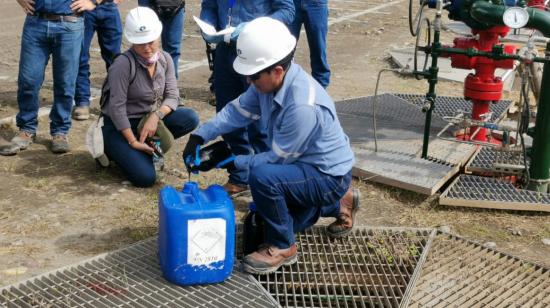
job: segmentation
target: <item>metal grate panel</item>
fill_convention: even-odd
[[[170,283],[163,279],[158,261],[156,239],[150,239],[126,248],[94,258],[78,265],[72,266],[30,279],[19,284],[0,289],[0,307],[163,307],[273,307],[278,305],[252,277],[235,270],[229,279],[220,284],[182,287]]]
[[[463,164],[474,151],[470,146],[447,141],[443,142],[434,137],[449,124],[437,115],[432,118],[431,133],[432,137],[430,159],[426,160],[419,158],[422,149],[425,115],[420,108],[403,99],[390,94],[382,94],[376,98],[377,151],[375,151],[373,117],[374,96],[356,98],[338,102],[336,107],[340,121],[344,130],[349,137],[356,156],[354,175],[370,178],[374,181],[395,186],[424,194],[432,195],[451,177],[458,172],[458,166]],[[444,134],[447,138],[452,136],[452,132],[446,130]]]
[[[469,172],[492,173],[516,173],[518,172],[508,171],[501,168],[497,171],[494,167],[503,166],[512,166],[515,168],[524,167],[523,151],[504,151],[497,149],[499,148],[481,146],[479,150],[472,160],[471,163],[466,166],[466,171]],[[529,164],[529,159],[527,163]]]
[[[297,236],[297,244],[299,248],[299,258],[296,264],[283,267],[273,274],[256,276],[258,280],[271,295],[284,307],[398,307],[404,298],[409,283],[424,251],[430,235],[430,230],[420,229],[374,229],[358,228],[346,239],[330,240],[325,234],[324,228],[315,227]]]
[[[447,189],[440,197],[440,204],[445,205],[488,208],[541,211],[550,211],[550,194],[520,189],[518,189],[510,183],[506,181],[492,178],[468,175],[460,175]]]
[[[472,103],[461,97],[439,96],[436,99],[434,113],[442,117],[451,117],[456,115],[457,111],[461,110],[463,113],[470,114],[472,110]],[[502,100],[497,103],[490,104],[490,112],[492,112],[492,116],[490,122],[496,123],[503,119],[513,102],[509,100]],[[406,100],[413,104],[420,106],[424,106],[425,95],[394,93],[395,96]]]
[[[459,167],[448,164],[444,162],[434,161],[418,158],[414,156],[393,152],[375,152],[361,149],[356,147],[352,147],[355,153],[356,161],[354,172],[356,176],[366,177],[373,181],[402,188],[424,194],[431,195],[435,193],[454,175],[459,172]]]
[[[448,234],[438,234],[433,242],[411,298],[409,307],[550,307],[550,269],[542,267],[485,247],[473,242]]]
[[[390,140],[408,140],[415,139],[422,140],[424,128],[425,115],[418,106],[412,104],[405,100],[390,94],[383,94],[378,96],[376,103],[376,111],[377,135],[379,139]],[[341,101],[336,104],[339,119],[346,133],[350,138],[352,143],[365,142],[372,141],[374,137],[373,124],[373,110],[374,96],[368,96]],[[438,116],[434,116],[432,120],[431,130],[431,134],[435,135],[445,128],[447,124],[443,119]]]

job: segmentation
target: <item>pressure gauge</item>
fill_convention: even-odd
[[[503,21],[506,26],[516,29],[524,27],[528,22],[529,20],[529,15],[527,11],[523,8],[519,7],[510,7],[508,8],[507,8],[503,15]]]

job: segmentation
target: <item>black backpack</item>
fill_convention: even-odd
[[[179,11],[185,7],[185,0],[151,0],[150,5],[151,9],[155,11],[159,17],[159,18],[168,19],[176,15]]]
[[[125,56],[128,60],[130,64],[130,81],[129,86],[132,85],[135,80],[136,76],[136,63],[137,59],[136,59],[134,54],[130,52],[128,53],[132,56],[129,56],[125,53],[120,53],[118,54],[113,57],[113,62],[111,63],[114,63],[115,59],[120,56]],[[101,92],[101,96],[99,102],[100,108],[104,107],[108,101],[110,96],[110,90],[109,81],[108,83],[109,76],[107,75],[102,85]]]

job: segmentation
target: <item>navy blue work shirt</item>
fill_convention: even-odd
[[[35,14],[42,13],[47,13],[59,15],[71,15],[75,13],[70,8],[72,1],[70,0],[35,0],[35,4],[34,6],[35,10]]]
[[[293,0],[245,0],[233,1],[233,5],[229,11],[231,0],[202,0],[200,18],[215,27],[218,31],[224,29],[229,26],[237,26],[243,22],[248,22],[256,18],[266,16],[280,21],[289,26],[294,19],[295,11]],[[230,12],[231,14],[231,25],[228,25]]]

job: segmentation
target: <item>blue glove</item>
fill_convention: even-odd
[[[248,22],[242,22],[237,26],[233,32],[224,36],[224,40],[226,43],[235,42],[238,38],[241,32]]]
[[[231,155],[231,156],[224,160],[220,162],[216,165],[216,168],[223,168],[230,172],[236,169],[235,162],[234,162],[236,157],[233,155]]]
[[[189,140],[184,149],[182,157],[185,165],[188,171],[192,171],[193,167],[200,164],[199,156],[198,154],[200,147],[204,142],[203,138],[197,135],[190,134]]]
[[[194,163],[191,168],[191,172],[201,171],[204,172],[208,171],[214,168],[230,168],[232,164],[234,166],[232,163],[235,158],[231,151],[230,147],[223,141],[219,141],[201,149],[198,153]]]
[[[223,41],[224,37],[223,35],[210,35],[206,34],[201,31],[202,36],[205,41],[210,44],[217,44]]]

